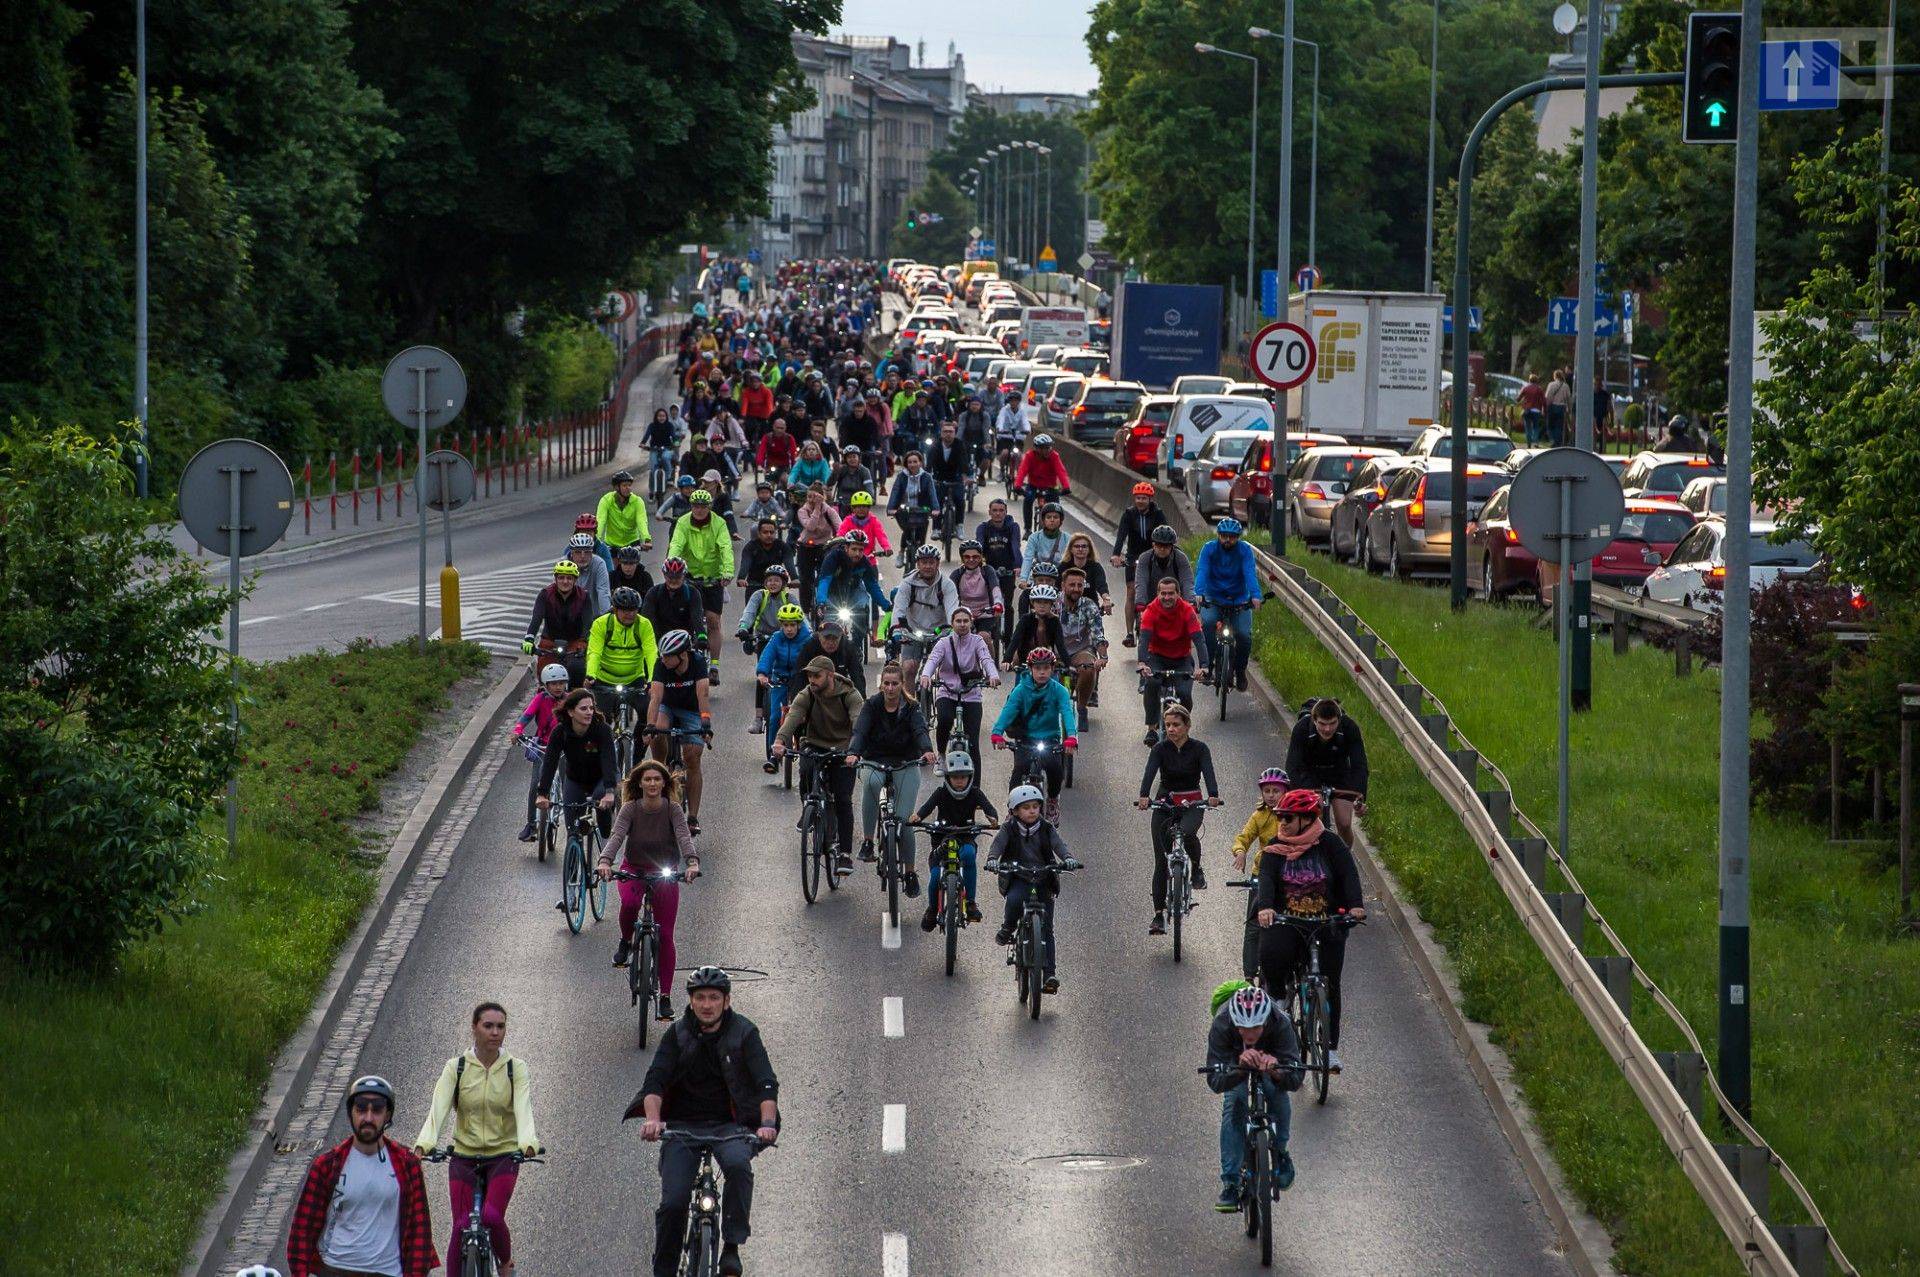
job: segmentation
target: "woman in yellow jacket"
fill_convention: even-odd
[[[512,1277],[510,1237],[504,1216],[517,1179],[517,1164],[506,1156],[517,1151],[531,1157],[539,1148],[531,1107],[532,1077],[528,1063],[503,1052],[507,1013],[497,1002],[483,1002],[474,1009],[471,1025],[474,1047],[448,1060],[435,1087],[428,1118],[414,1144],[422,1154],[438,1147],[443,1132],[451,1136],[449,1175],[453,1229],[447,1252],[449,1258],[459,1254],[459,1239],[469,1222],[476,1181],[484,1185],[482,1221],[489,1233],[500,1277]]]
[[[1236,871],[1245,873],[1250,849],[1263,848],[1279,834],[1278,804],[1290,785],[1288,774],[1279,767],[1269,767],[1262,772],[1257,782],[1260,799],[1232,844],[1232,857]],[[1243,935],[1243,976],[1251,981],[1259,968],[1259,928],[1254,918],[1254,892],[1249,890],[1247,914]]]

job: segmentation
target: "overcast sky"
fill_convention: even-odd
[[[954,43],[964,59],[970,80],[985,90],[1088,92],[1097,82],[1084,45],[1089,0],[967,0],[963,3],[898,4],[898,0],[844,0],[841,30],[854,35],[891,35],[911,45],[925,40],[927,62],[944,64],[948,42]]]

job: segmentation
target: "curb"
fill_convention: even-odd
[[[375,897],[337,957],[308,1014],[276,1058],[263,1095],[251,1119],[249,1137],[230,1159],[222,1191],[203,1216],[200,1230],[180,1271],[183,1277],[220,1277],[216,1257],[251,1205],[254,1191],[276,1151],[279,1136],[298,1109],[329,1035],[375,949],[375,939],[390,916],[421,855],[463,781],[486,748],[491,730],[525,678],[525,666],[514,660],[476,706],[467,723],[433,773],[385,855]]]

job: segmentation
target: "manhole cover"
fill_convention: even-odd
[[[1024,1164],[1031,1166],[1072,1171],[1109,1171],[1126,1169],[1143,1165],[1145,1159],[1131,1156],[1105,1154],[1074,1153],[1030,1158]]]

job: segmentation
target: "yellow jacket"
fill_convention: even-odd
[[[429,1150],[439,1145],[450,1110],[455,1118],[451,1131],[454,1153],[470,1157],[487,1157],[519,1150],[530,1153],[539,1147],[531,1109],[532,1073],[527,1063],[502,1052],[491,1068],[482,1064],[471,1049],[447,1061],[434,1090],[428,1119],[414,1142],[416,1149]],[[454,1102],[458,1077],[458,1103]]]
[[[1279,826],[1277,813],[1263,801],[1256,806],[1232,844],[1232,853],[1238,857],[1254,846],[1264,847],[1278,836]]]

